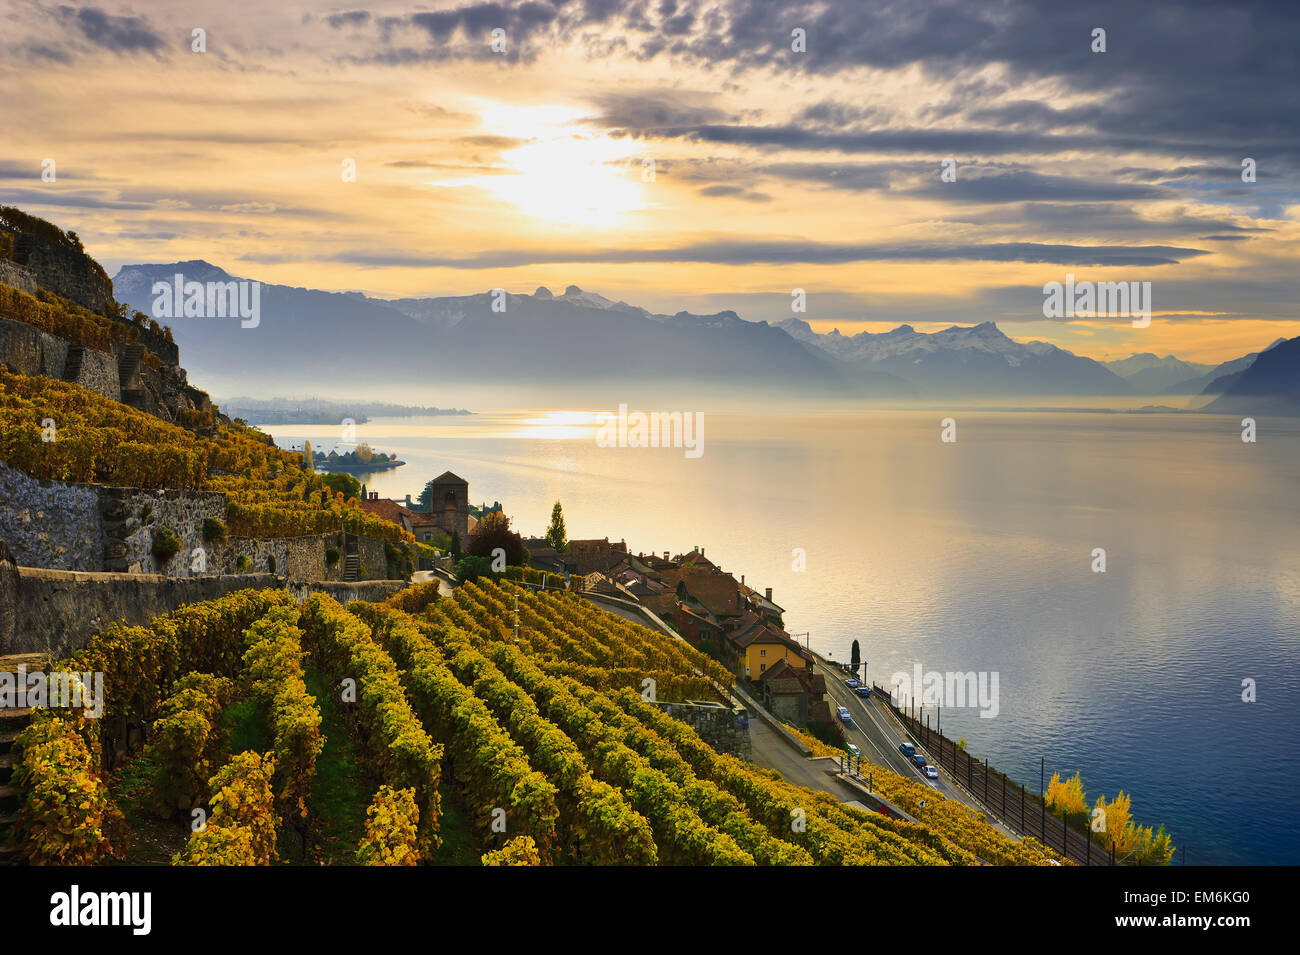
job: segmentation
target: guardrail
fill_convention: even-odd
[[[949,771],[954,778],[1004,824],[1023,835],[1031,836],[1070,859],[1084,865],[1123,865],[1123,859],[1116,859],[1114,842],[1108,851],[1096,845],[1090,837],[1066,825],[1064,821],[1048,812],[1043,794],[1028,794],[1025,787],[989,765],[987,759],[980,763],[950,739],[895,705],[886,688],[873,683],[872,692],[919,745],[924,748],[936,764]]]

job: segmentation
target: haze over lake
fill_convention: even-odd
[[[966,738],[970,750],[1037,790],[1040,756],[1064,776],[1081,770],[1089,802],[1122,789],[1132,794],[1134,817],[1143,824],[1165,823],[1192,863],[1296,863],[1300,840],[1290,822],[1300,813],[1300,756],[1286,731],[1300,702],[1295,664],[1300,655],[1300,419],[1260,419],[1258,443],[1242,443],[1237,419],[1226,416],[955,412],[958,441],[941,444],[939,412],[707,414],[702,458],[689,460],[682,449],[598,448],[596,415],[573,411],[522,411],[449,418],[378,419],[358,427],[358,439],[409,462],[405,467],[361,479],[384,497],[416,496],[426,481],[449,468],[469,481],[472,502],[500,500],[524,535],[541,535],[555,499],[563,502],[570,537],[625,539],[633,552],[704,548],[711,559],[759,589],[771,585],[791,633],[808,632],[812,648],[847,661],[851,640],[860,639],[869,677],[883,684],[896,670],[995,671],[1000,675],[999,716],[982,720],[976,708],[943,712],[947,735]],[[307,438],[328,452],[339,429],[320,426],[268,427],[283,447]],[[1258,703],[1242,703],[1242,680],[1257,681]],[[1091,571],[1093,548],[1106,548],[1107,572]],[[806,551],[807,571],[792,571],[793,549]]]

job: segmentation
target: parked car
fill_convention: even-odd
[[[904,742],[899,745],[898,750],[910,759],[915,756],[915,748],[913,744],[906,742]]]
[[[924,768],[927,764],[926,757],[920,754],[914,754],[911,759],[918,768]]]
[[[845,750],[850,756],[857,757],[861,755],[859,747],[850,742],[845,744]]]
[[[939,775],[937,767],[928,764],[923,769],[925,776],[929,779],[938,779]]]
[[[838,707],[838,715],[842,722],[846,724],[851,724],[851,715],[849,711],[846,707],[840,706],[842,707]]]

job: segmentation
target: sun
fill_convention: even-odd
[[[484,132],[525,141],[502,152],[496,175],[477,178],[468,183],[483,189],[527,215],[560,226],[591,228],[614,228],[627,214],[645,207],[642,168],[636,144],[590,131],[581,124],[582,111],[557,106],[522,107],[488,103],[479,110]]]

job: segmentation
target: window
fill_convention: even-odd
[[[766,651],[765,649],[761,649],[760,651],[760,655],[761,657],[766,655]]]
[[[764,663],[760,665],[760,672],[761,672],[765,671],[766,665],[765,663]]]

